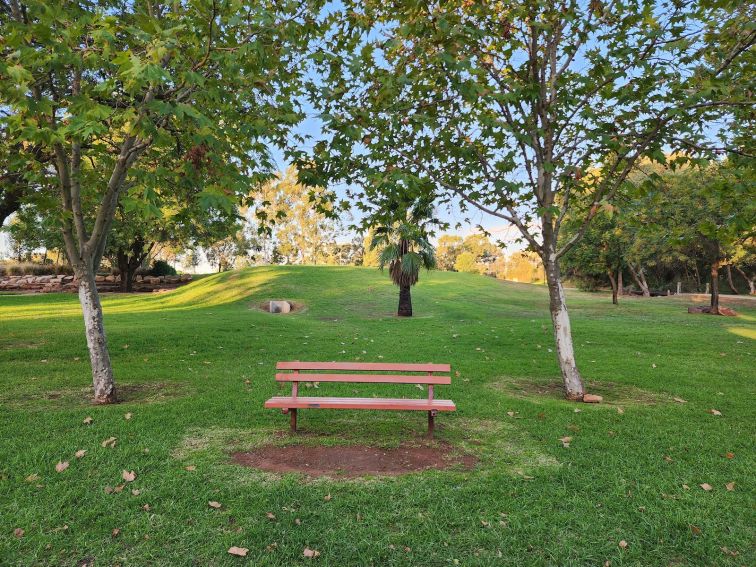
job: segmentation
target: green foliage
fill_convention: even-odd
[[[177,274],[176,270],[167,262],[163,260],[156,260],[152,265],[149,271],[149,275],[156,276],[172,276]]]

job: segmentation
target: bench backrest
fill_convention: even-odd
[[[280,382],[327,382],[421,384],[433,384],[446,385],[451,384],[450,365],[446,364],[383,363],[335,362],[308,362],[293,361],[289,362],[277,362],[276,370],[288,370],[288,373],[276,373],[276,380]],[[439,371],[448,375],[438,375]],[[401,372],[406,374],[388,374]]]

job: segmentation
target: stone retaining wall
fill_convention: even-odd
[[[70,275],[44,275],[40,276],[28,275],[20,276],[0,276],[0,292],[8,291],[21,292],[78,292],[78,286],[76,278]],[[132,289],[137,292],[151,292],[175,288],[191,281],[192,276],[188,274],[173,276],[135,276]],[[120,276],[110,275],[106,276],[98,275],[96,279],[98,290],[102,292],[113,291],[119,291]]]

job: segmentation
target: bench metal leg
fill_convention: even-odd
[[[291,410],[290,408],[290,428],[292,433],[296,433],[297,429],[297,410],[296,408],[292,408]]]

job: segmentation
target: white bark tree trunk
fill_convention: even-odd
[[[550,309],[554,331],[558,361],[562,375],[566,398],[573,400],[582,400],[584,393],[583,381],[576,364],[569,315],[567,309],[558,261],[553,253],[545,262],[546,274],[550,300]]]
[[[112,403],[116,401],[116,394],[115,383],[107,343],[103,321],[103,315],[94,275],[90,270],[77,270],[77,277],[79,281],[79,297],[84,319],[86,338],[91,362],[95,403]]]

